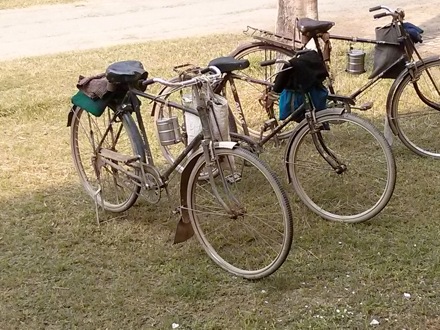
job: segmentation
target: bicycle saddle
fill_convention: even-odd
[[[250,64],[248,60],[247,59],[239,60],[232,57],[219,57],[214,59],[209,62],[208,66],[215,66],[223,73],[228,73],[237,70],[241,70],[247,68]]]
[[[144,70],[142,63],[138,61],[119,61],[121,62],[116,62],[110,65],[106,70],[106,76],[107,80],[111,83],[130,83],[139,81],[141,79],[146,79],[148,76],[148,72]]]
[[[320,21],[308,18],[300,18],[297,23],[297,26],[300,32],[304,35],[308,37],[313,37],[319,34],[327,32],[333,27],[335,23],[330,21]]]

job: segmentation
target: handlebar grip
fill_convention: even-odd
[[[276,59],[272,59],[270,60],[266,60],[261,62],[260,65],[261,66],[263,67],[266,66],[272,65],[276,63]]]
[[[376,11],[381,9],[381,8],[380,4],[379,6],[376,6],[369,9],[369,12]]]
[[[147,80],[143,80],[142,83],[143,86],[147,86],[154,83],[155,82],[154,79],[145,79]]]
[[[199,72],[202,74],[204,74],[209,72],[212,70],[208,67],[203,69]]]
[[[380,13],[373,16],[374,19],[378,19],[389,15],[388,13],[382,12],[384,13]]]

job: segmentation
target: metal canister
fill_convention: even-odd
[[[361,74],[365,72],[365,66],[364,68],[365,58],[365,52],[361,50],[355,49],[351,49],[347,54],[347,66],[346,70],[348,73],[355,74]]]
[[[181,142],[181,135],[177,117],[171,117],[169,118],[162,118],[157,120],[156,123],[159,136],[160,143],[164,146],[175,144]]]

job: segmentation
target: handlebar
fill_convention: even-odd
[[[405,14],[403,10],[399,8],[395,10],[394,10],[387,6],[386,6],[381,5],[370,8],[369,7],[369,12],[371,12],[379,10],[383,10],[387,11],[374,15],[374,19],[378,19],[387,16],[392,16],[394,20],[398,20],[403,21]]]
[[[375,19],[378,19],[383,17],[388,16],[391,14],[389,13],[381,12],[383,13],[376,14],[372,17]]]
[[[142,85],[145,86],[155,83],[159,83],[166,86],[171,87],[178,87],[189,86],[194,85],[200,82],[207,81],[213,81],[221,77],[221,71],[217,67],[213,66],[208,67],[197,71],[196,76],[190,79],[177,82],[170,81],[160,78],[152,78],[142,81]],[[213,71],[213,74],[207,75],[205,74]]]
[[[371,12],[383,9],[387,11],[389,13],[394,13],[395,11],[390,8],[391,7],[380,5],[373,7],[369,9],[369,12]]]

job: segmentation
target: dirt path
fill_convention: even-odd
[[[228,32],[239,33],[248,25],[273,31],[276,14],[277,0],[161,0],[151,5],[151,1],[137,0],[90,0],[64,5],[42,6],[21,9],[0,11],[0,59],[5,60],[28,56],[34,56],[73,50],[95,48],[118,44]],[[333,33],[374,37],[374,26],[386,23],[386,19],[374,21],[367,9],[380,3],[376,0],[364,0],[361,4],[353,6],[347,0],[319,0],[319,19],[336,21]],[[427,0],[417,2],[406,0],[388,0],[386,4],[392,8],[401,7],[405,9],[408,21],[418,25],[425,29],[425,44],[421,47],[425,52],[440,54],[440,10],[437,0]]]

